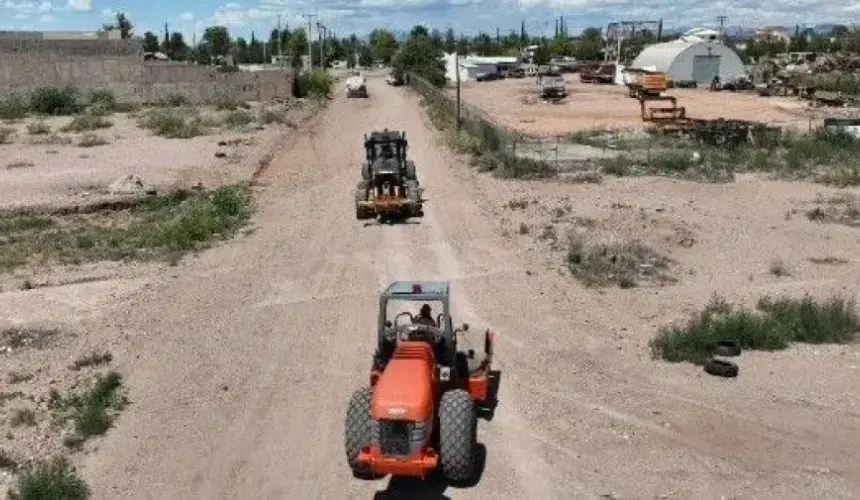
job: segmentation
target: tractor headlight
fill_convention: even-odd
[[[439,369],[439,377],[440,381],[446,382],[450,381],[450,374],[451,370],[450,367],[444,366],[440,366]]]
[[[417,421],[413,423],[411,429],[410,440],[414,442],[419,442],[423,441],[426,437],[427,431],[427,426],[426,422]]]

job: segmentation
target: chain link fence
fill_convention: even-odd
[[[499,175],[506,177],[552,177],[558,172],[558,165],[565,159],[559,147],[560,140],[543,140],[532,138],[503,126],[494,121],[486,112],[460,101],[460,134],[468,134],[469,142],[463,147],[476,156],[480,167],[489,170],[493,170]],[[436,87],[417,75],[409,73],[408,78],[409,86],[423,98],[431,119],[438,125],[451,130],[455,129],[457,124],[457,102],[443,89]]]

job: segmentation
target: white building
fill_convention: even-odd
[[[461,82],[465,81],[474,80],[480,73],[494,73],[507,69],[516,67],[519,60],[515,57],[487,57],[468,55],[457,58],[456,53],[446,54],[442,57],[444,57],[446,71],[446,77],[449,82],[455,82],[457,78],[457,70],[456,65],[459,58],[459,73]]]
[[[742,60],[732,49],[718,41],[703,41],[697,36],[691,36],[689,40],[684,38],[678,40],[652,45],[644,49],[629,66],[634,68],[665,72],[674,81],[695,81],[699,83],[711,83],[716,75],[723,81],[731,81],[746,74]]]

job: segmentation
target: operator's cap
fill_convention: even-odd
[[[430,305],[425,303],[426,304],[423,304],[421,308],[421,312],[429,312],[431,311],[431,307]]]

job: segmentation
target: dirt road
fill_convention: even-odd
[[[495,420],[480,423],[479,440],[486,448],[486,466],[476,487],[459,489],[400,482],[390,485],[391,498],[513,499],[622,498],[857,498],[860,493],[860,413],[813,405],[795,405],[743,388],[747,381],[688,376],[648,360],[644,353],[623,353],[610,339],[620,325],[644,327],[640,311],[583,289],[564,276],[529,276],[516,243],[498,235],[485,191],[472,191],[471,174],[438,144],[415,100],[405,88],[390,88],[377,78],[369,80],[370,100],[345,100],[338,91],[328,111],[314,120],[309,132],[273,162],[263,179],[255,231],[249,236],[185,261],[121,305],[105,327],[129,336],[131,345],[115,354],[128,381],[132,404],[83,468],[99,499],[370,499],[390,481],[364,482],[351,478],[343,452],[344,413],[351,392],[365,383],[373,347],[378,291],[394,279],[451,279],[456,321],[467,321],[477,333],[487,326],[499,331],[498,362],[503,376]],[[353,190],[359,178],[363,132],[385,127],[406,130],[428,201],[425,218],[416,224],[366,227],[354,218]]]

